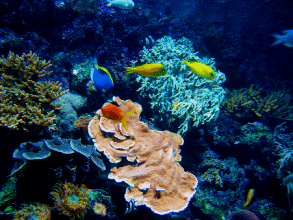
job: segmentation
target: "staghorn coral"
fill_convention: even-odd
[[[61,83],[48,81],[44,82],[38,82],[39,78],[43,77],[53,72],[46,72],[47,68],[51,67],[50,61],[40,60],[38,56],[31,52],[25,55],[25,53],[21,56],[16,55],[12,52],[10,52],[7,58],[1,57],[0,60],[0,72],[2,73],[0,83],[0,125],[8,128],[12,130],[20,130],[31,131],[43,127],[53,128],[55,119],[54,111],[58,109],[52,105],[51,102],[69,91],[62,91]]]
[[[29,204],[31,205],[26,204],[22,206],[24,207],[23,208],[15,212],[13,220],[18,220],[35,219],[50,220],[51,218],[51,213],[50,209],[47,205],[41,204]]]
[[[156,78],[150,78],[138,76],[136,80],[142,84],[138,90],[142,96],[151,98],[151,107],[159,112],[157,121],[167,119],[169,123],[176,121],[180,123],[178,130],[178,134],[185,134],[191,126],[197,126],[216,119],[218,117],[220,109],[219,107],[224,99],[225,92],[221,85],[226,80],[225,75],[221,72],[216,70],[214,59],[203,58],[199,58],[193,49],[191,41],[184,37],[178,40],[174,40],[169,35],[157,40],[155,47],[154,45],[151,49],[144,48],[140,53],[141,57],[140,61],[144,63],[163,63],[167,71],[166,75]],[[194,60],[207,65],[215,71],[215,79],[213,80],[199,77],[183,64],[183,60],[193,61]]]
[[[84,217],[87,212],[87,210],[90,206],[90,200],[87,193],[86,193],[84,189],[78,187],[71,183],[65,182],[64,184],[60,183],[58,183],[54,186],[52,191],[51,194],[53,197],[55,207],[63,214],[67,216],[71,219],[80,218]]]
[[[261,88],[260,90],[253,89],[253,85],[251,85],[249,89],[243,88],[238,90],[234,90],[226,96],[224,101],[221,106],[223,112],[228,116],[240,120],[247,120],[255,118],[260,118],[264,116],[272,118],[278,118],[284,120],[293,120],[292,115],[293,105],[291,101],[291,95],[284,90],[276,92],[272,92],[269,94],[262,94]]]
[[[143,123],[139,121],[139,116],[142,111],[141,106],[128,100],[124,101],[117,97],[113,97],[113,101],[118,104],[122,114],[129,112],[136,112],[130,115],[125,122],[127,129],[123,126],[121,122],[104,117],[101,110],[97,110],[97,114],[89,124],[88,129],[89,133],[93,140],[97,149],[105,154],[112,163],[119,163],[123,157],[132,162],[137,161],[135,165],[129,165],[117,168],[117,167],[112,168],[109,177],[117,182],[125,182],[131,187],[126,190],[125,199],[129,202],[134,202],[135,206],[145,205],[158,214],[166,214],[172,212],[178,212],[184,210],[188,205],[191,198],[194,194],[198,182],[195,176],[189,172],[185,172],[179,163],[181,159],[179,146],[183,144],[183,140],[180,135],[165,131],[149,130],[147,124]],[[106,103],[103,107],[110,104]]]

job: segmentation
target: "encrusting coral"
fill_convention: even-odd
[[[169,35],[157,40],[155,45],[150,49],[144,48],[140,53],[141,57],[140,61],[147,64],[156,63],[160,63],[164,65],[167,72],[165,75],[155,78],[151,78],[138,76],[136,80],[142,84],[138,90],[142,96],[151,98],[151,107],[160,113],[157,120],[167,120],[170,124],[176,121],[180,124],[177,132],[184,135],[192,125],[196,127],[211,121],[217,119],[220,111],[220,105],[224,99],[225,92],[221,85],[226,79],[224,74],[215,68],[215,64],[214,59],[202,58],[198,57],[196,52],[193,49],[192,42],[185,38],[174,40]],[[190,70],[183,62],[183,60],[196,61],[209,67],[214,71],[214,79],[202,78]]]
[[[27,54],[23,54],[20,56],[16,55],[11,51],[6,59],[3,55],[0,59],[0,71],[1,75],[0,86],[0,126],[7,127],[12,130],[20,130],[31,131],[43,127],[53,128],[55,119],[54,112],[57,108],[54,107],[51,102],[64,94],[69,91],[62,91],[61,83],[48,81],[40,83],[39,78],[43,77],[51,73],[46,71],[51,66],[50,61],[40,60],[38,56],[31,52]]]
[[[67,216],[71,219],[80,218],[84,217],[87,212],[87,211],[90,206],[90,200],[88,196],[88,195],[84,189],[78,187],[71,183],[65,182],[64,184],[60,183],[58,183],[53,187],[53,191],[51,192],[52,198],[53,198],[55,207],[62,213]]]
[[[190,200],[195,193],[198,181],[194,175],[184,170],[179,163],[181,159],[179,146],[184,142],[180,135],[165,131],[150,130],[146,124],[139,121],[139,116],[142,110],[140,105],[129,100],[124,101],[117,97],[113,97],[113,101],[117,103],[122,114],[130,112],[134,114],[129,114],[125,122],[125,126],[122,126],[122,122],[108,118],[103,116],[102,110],[98,110],[97,114],[89,124],[88,129],[89,133],[93,140],[97,149],[105,154],[112,163],[119,163],[123,157],[132,162],[137,161],[135,165],[127,165],[123,167],[113,167],[108,177],[118,182],[125,182],[131,187],[126,190],[125,199],[129,202],[134,202],[135,206],[145,205],[158,214],[167,214],[171,212],[178,212],[184,210],[188,205]],[[102,108],[106,106],[111,104],[105,103]]]

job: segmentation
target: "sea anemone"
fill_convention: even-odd
[[[25,219],[32,220],[47,220],[51,219],[51,214],[50,210],[48,206],[43,204],[25,204],[22,209],[15,212],[13,220],[27,220]]]
[[[259,220],[259,218],[253,213],[249,211],[245,210],[240,210],[235,212],[234,212],[229,215],[227,220]]]
[[[53,197],[55,207],[63,214],[67,216],[72,219],[84,217],[90,205],[90,201],[88,196],[86,192],[81,188],[79,188],[73,184],[71,183],[65,182],[64,184],[60,183],[57,183],[53,188],[53,192],[52,190],[51,194]]]

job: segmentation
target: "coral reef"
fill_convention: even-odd
[[[150,49],[144,48],[140,53],[141,57],[140,61],[144,63],[163,63],[167,71],[166,75],[154,79],[138,76],[136,80],[142,84],[138,90],[142,96],[151,98],[151,107],[158,111],[159,115],[159,120],[167,119],[170,124],[177,119],[180,123],[178,134],[185,134],[191,126],[196,126],[208,122],[217,118],[220,110],[220,105],[224,99],[225,93],[224,89],[220,85],[226,81],[225,75],[221,72],[216,70],[214,59],[203,58],[199,58],[193,49],[191,41],[184,37],[176,41],[167,35],[157,41],[155,46]],[[194,60],[207,65],[215,71],[215,79],[212,80],[200,77],[188,69],[182,60]],[[177,107],[173,108],[175,104]]]
[[[46,205],[42,204],[25,204],[22,209],[15,212],[14,217],[13,219],[16,220],[35,219],[50,220],[51,218],[51,212],[50,208]]]
[[[141,106],[128,100],[124,101],[117,97],[113,97],[113,101],[118,104],[122,114],[135,111],[135,113],[130,115],[125,122],[127,129],[125,129],[121,122],[104,117],[101,110],[97,110],[97,114],[89,124],[88,129],[89,133],[93,140],[97,149],[105,154],[112,163],[119,163],[123,157],[132,162],[136,161],[136,165],[128,165],[118,168],[116,167],[112,168],[109,177],[117,182],[125,182],[131,187],[126,190],[125,199],[129,202],[134,202],[135,206],[145,205],[158,214],[166,214],[172,212],[178,212],[184,210],[188,205],[191,198],[194,194],[198,182],[195,176],[189,172],[185,172],[179,163],[181,159],[179,146],[183,144],[183,140],[180,135],[165,131],[149,130],[147,124],[143,123],[139,121],[139,116],[142,111]],[[109,105],[109,103],[105,103],[103,107]]]
[[[33,131],[41,127],[46,127],[53,128],[55,119],[54,112],[57,108],[54,107],[51,102],[64,94],[69,91],[62,91],[62,88],[59,82],[52,82],[48,81],[44,82],[40,82],[38,79],[52,73],[45,70],[51,66],[50,61],[40,60],[38,56],[31,52],[25,55],[25,53],[21,56],[16,55],[11,51],[6,59],[3,55],[0,60],[0,71],[2,74],[0,84],[0,125],[8,128],[12,130],[16,130]]]
[[[77,120],[78,116],[78,111],[86,104],[87,100],[87,98],[82,96],[78,94],[72,93],[68,92],[70,93],[64,95],[57,100],[53,101],[54,106],[60,109],[58,116],[60,116],[58,121],[57,122],[58,127],[61,128],[66,131],[70,131],[74,129],[74,122]]]
[[[51,194],[54,201],[54,204],[57,209],[62,213],[72,219],[84,217],[87,212],[87,210],[90,206],[90,200],[87,194],[82,188],[78,188],[78,187],[71,183],[65,182],[64,184],[60,183],[58,183],[54,186],[52,191]]]
[[[272,92],[269,94],[262,94],[261,88],[260,90],[253,89],[253,85],[251,85],[249,89],[243,88],[238,90],[234,90],[227,95],[221,107],[226,115],[236,119],[245,121],[260,118],[264,116],[271,118],[278,118],[284,120],[292,120],[292,115],[293,105],[291,101],[291,95],[285,90],[276,92]]]

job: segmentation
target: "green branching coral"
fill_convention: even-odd
[[[25,55],[25,53],[21,56],[16,55],[11,51],[6,59],[3,55],[0,59],[0,71],[1,75],[0,86],[0,126],[8,128],[12,130],[20,130],[31,131],[43,127],[53,127],[55,118],[54,113],[56,109],[51,102],[69,91],[62,91],[61,83],[48,81],[44,82],[39,82],[39,78],[52,73],[45,70],[51,66],[50,61],[40,60],[39,57],[31,52]]]
[[[175,40],[168,36],[166,36],[156,41],[156,45],[149,49],[144,48],[140,53],[141,57],[141,62],[146,63],[160,63],[164,64],[167,71],[166,75],[156,78],[150,78],[138,76],[137,81],[141,83],[141,87],[137,90],[144,96],[148,96],[151,100],[151,107],[155,109],[160,113],[159,120],[163,120],[164,116],[170,123],[176,120],[180,122],[178,133],[185,134],[191,126],[197,126],[213,120],[217,118],[220,110],[219,107],[223,100],[225,95],[225,90],[219,85],[226,81],[225,75],[221,72],[216,70],[214,59],[203,58],[199,58],[193,49],[191,41],[184,37],[178,40]],[[215,72],[215,80],[201,78],[190,70],[186,65],[182,63],[182,60],[195,61],[201,62],[211,67]]]

